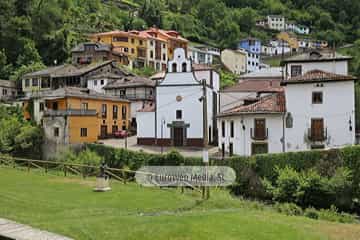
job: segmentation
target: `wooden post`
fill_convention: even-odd
[[[66,178],[67,175],[67,171],[66,166],[67,165],[63,164],[63,169],[64,175]]]
[[[48,171],[48,165],[49,164],[45,163],[45,173],[49,172]]]

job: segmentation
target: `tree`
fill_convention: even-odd
[[[236,46],[238,39],[239,41],[240,30],[238,25],[232,21],[231,17],[227,16],[221,21],[216,25],[216,29],[217,35],[218,36],[217,40],[219,44],[222,49],[227,48],[233,48]]]
[[[162,12],[164,8],[164,6],[161,0],[144,0],[144,2],[141,8],[140,7],[139,16],[143,19],[144,19],[148,26],[155,26],[161,28],[162,26]]]

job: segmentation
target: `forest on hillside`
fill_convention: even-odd
[[[39,69],[47,65],[61,64],[69,60],[69,51],[78,43],[86,40],[86,34],[117,29],[123,30],[136,29],[141,30],[152,26],[176,30],[191,41],[204,43],[222,48],[233,47],[241,37],[252,36],[265,40],[271,38],[275,32],[267,31],[255,27],[255,21],[269,14],[281,14],[288,18],[311,28],[311,37],[329,41],[329,45],[339,47],[345,44],[354,44],[349,53],[355,56],[351,66],[351,72],[360,76],[360,0],[208,0],[2,0],[0,4],[0,79],[18,79],[23,73]]]

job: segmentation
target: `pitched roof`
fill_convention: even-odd
[[[219,117],[231,116],[231,115],[254,114],[264,114],[266,113],[271,114],[282,113],[286,112],[285,96],[283,92],[278,92],[280,93],[276,93],[262,97],[256,102],[248,105],[241,105],[234,107],[219,114]]]
[[[280,67],[271,67],[269,68],[263,68],[258,71],[253,72],[242,75],[238,78],[243,79],[253,79],[251,78],[262,79],[282,79],[282,68]]]
[[[155,87],[156,82],[150,79],[138,76],[126,76],[119,79],[117,79],[107,84],[104,88],[105,89],[121,88],[126,87],[141,87],[139,86]]]
[[[15,81],[5,80],[0,80],[0,87],[14,88],[16,87],[16,83]]]
[[[317,70],[312,70],[307,72],[303,75],[290,78],[281,82],[281,85],[284,85],[294,83],[308,83],[319,82],[340,81],[353,81],[357,80],[357,78],[353,76],[348,75],[344,75],[327,72],[321,70],[315,69]]]
[[[85,50],[85,46],[90,45],[90,46],[94,46],[94,50],[98,52],[100,51],[104,51],[109,52],[111,51],[111,45],[106,44],[97,42],[96,43],[92,42],[85,42],[87,43],[82,43],[78,45],[71,50],[71,52],[84,52]]]
[[[345,56],[333,51],[327,50],[323,50],[321,51],[313,51],[290,57],[286,59],[281,62],[282,64],[292,62],[307,62],[326,61],[334,61],[349,60],[353,58],[349,56]]]
[[[160,71],[162,72],[155,73],[154,75],[150,76],[150,79],[155,80],[160,80],[165,78],[166,74],[166,72],[164,71]]]
[[[60,99],[70,97],[89,99],[106,100],[125,102],[129,102],[128,100],[113,96],[106,95],[86,88],[70,87],[64,87],[66,88],[61,88],[53,90],[40,91],[36,97],[38,97],[46,99]]]
[[[23,77],[30,77],[45,76],[49,76],[53,78],[58,77],[76,76],[80,76],[85,74],[96,69],[109,64],[112,64],[113,60],[108,60],[108,61],[93,63],[88,65],[82,66],[83,65],[77,66],[69,64],[60,65],[60,66],[49,67],[45,69],[24,75]]]
[[[282,91],[282,87],[280,85],[280,80],[240,80],[240,82],[235,85],[225,88],[220,92],[277,92]]]

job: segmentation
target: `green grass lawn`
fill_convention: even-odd
[[[249,206],[254,204],[236,199],[223,190],[212,190],[210,200],[202,202],[199,194],[189,191],[183,194],[176,190],[153,188],[146,188],[133,184],[124,185],[116,182],[112,182],[112,192],[96,193],[91,190],[94,185],[94,179],[67,178],[35,172],[30,172],[0,167],[0,217],[6,218],[81,240],[96,239],[102,240],[119,239],[225,239],[267,240],[341,239],[360,239],[360,225],[350,224],[340,224],[313,220],[302,217],[292,217],[279,214],[267,208],[260,210]]]

